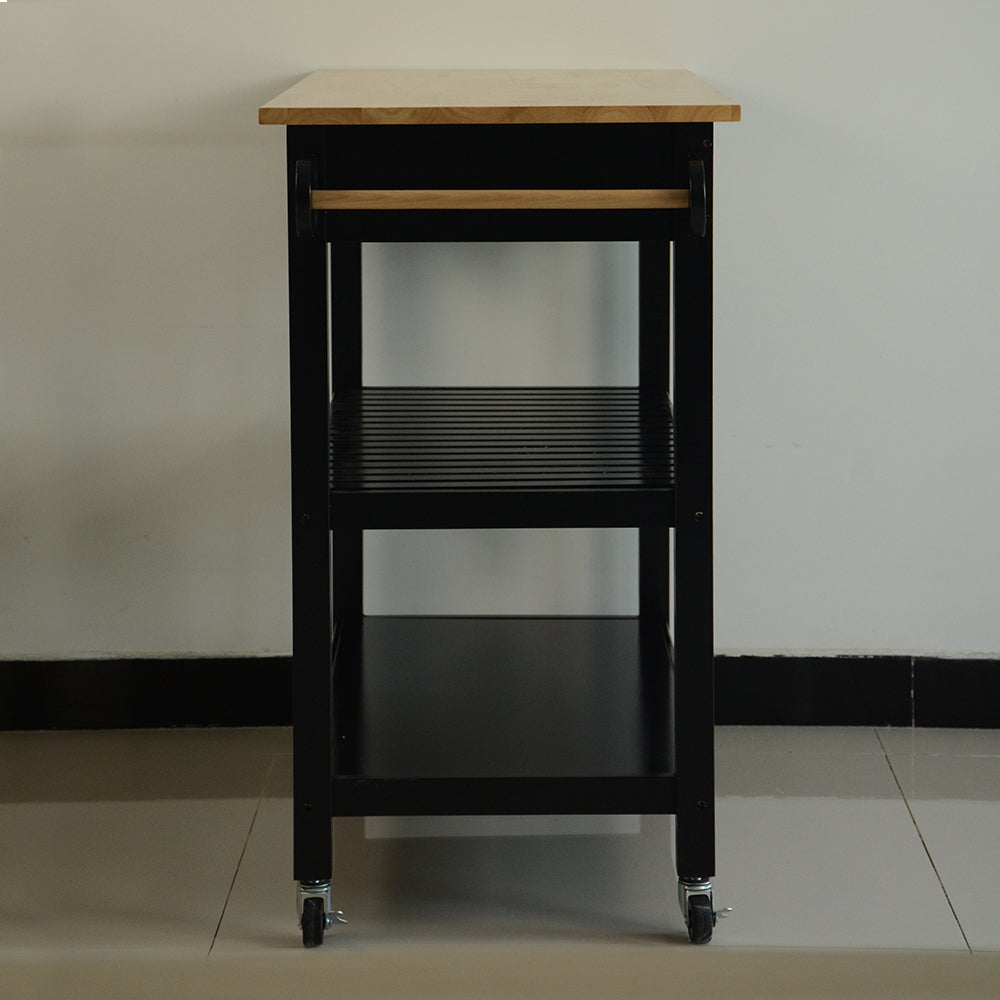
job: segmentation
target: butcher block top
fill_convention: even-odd
[[[728,122],[741,120],[741,107],[685,69],[657,69],[653,70],[322,70],[313,72],[259,109],[260,124],[299,125],[413,124],[539,124],[659,122]]]

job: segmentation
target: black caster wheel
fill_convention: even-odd
[[[688,917],[687,922],[689,941],[694,944],[705,944],[711,941],[715,922],[715,915],[712,908],[712,899],[707,895],[695,895],[688,898]]]
[[[301,923],[303,945],[308,948],[318,946],[323,943],[327,920],[322,898],[311,897],[304,900],[303,905]]]

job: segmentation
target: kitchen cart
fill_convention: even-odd
[[[338,919],[332,889],[332,816],[500,814],[674,814],[679,899],[692,942],[712,936],[714,853],[712,498],[712,179],[714,122],[739,120],[740,107],[684,70],[647,71],[318,71],[259,109],[261,123],[286,125],[289,250],[294,690],[294,870],[303,942],[315,946]],[[633,241],[638,243],[638,378],[629,387],[365,386],[362,376],[362,242],[473,241]],[[638,614],[631,617],[393,617],[364,615],[362,595],[364,530],[442,528],[635,527],[639,535]]]

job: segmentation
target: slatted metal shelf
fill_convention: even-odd
[[[539,388],[365,388],[335,393],[331,410],[331,518],[335,527],[643,526],[672,524],[674,491],[673,423],[666,394],[629,387]]]

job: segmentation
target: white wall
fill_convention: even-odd
[[[815,650],[1000,655],[1000,432],[997,415],[1000,132],[998,128],[1000,5],[992,1],[634,0],[366,0],[8,0],[0,15],[0,656],[267,653],[290,647],[282,129],[256,126],[256,107],[312,69],[323,67],[688,67],[743,104],[744,122],[717,127],[717,649],[727,652]],[[368,374],[374,381],[485,378],[500,381],[628,381],[634,371],[634,249],[617,246],[367,248]],[[547,533],[511,536],[486,533],[369,538],[369,609],[628,611],[635,605],[632,533]],[[439,566],[440,587],[423,582]]]

